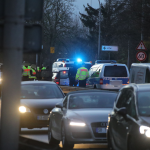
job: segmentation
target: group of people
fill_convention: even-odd
[[[36,79],[35,80],[37,79],[37,73],[42,71],[47,69],[46,68],[46,66],[45,68],[42,64],[42,67],[36,67],[36,65],[31,65],[31,67],[29,63],[23,63],[22,70],[22,81],[28,81]]]
[[[83,62],[82,65],[78,70],[78,65],[76,64],[72,67],[69,69],[69,73],[68,74],[70,82],[70,86],[77,86],[77,85],[79,81],[79,87],[86,87],[86,80],[89,76],[89,72],[87,68],[85,68],[85,64]]]

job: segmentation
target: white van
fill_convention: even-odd
[[[63,67],[61,68],[57,68],[53,70],[53,72],[52,81],[59,85],[68,86],[69,86],[69,77],[68,76],[69,68]]]
[[[90,77],[87,79],[86,83],[86,87],[91,88],[109,89],[116,90],[120,89],[123,86],[128,84],[129,82],[129,72],[127,66],[125,64],[109,63],[103,63],[105,64],[101,64],[93,65],[89,71],[89,73]]]
[[[150,63],[133,63],[131,66],[130,74],[130,78],[129,82],[132,83],[140,84],[145,83],[150,83]]]

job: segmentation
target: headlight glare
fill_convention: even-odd
[[[146,134],[144,133],[148,130],[150,130],[150,128],[146,126],[141,126],[140,129],[140,133],[142,134]]]
[[[146,131],[145,134],[149,139],[150,137],[150,129]]]
[[[70,126],[79,126],[83,127],[87,124],[80,122],[70,122]]]
[[[20,106],[19,109],[20,112],[22,113],[31,112],[30,109],[24,106]]]

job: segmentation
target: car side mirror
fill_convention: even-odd
[[[55,107],[60,108],[62,109],[63,107],[63,103],[57,103]]]
[[[117,112],[119,114],[123,116],[126,116],[127,115],[127,111],[126,107],[124,107],[120,108]]]

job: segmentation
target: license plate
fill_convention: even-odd
[[[48,120],[48,115],[44,115],[46,116],[37,116],[37,120]]]
[[[96,133],[106,133],[106,128],[96,128]]]

